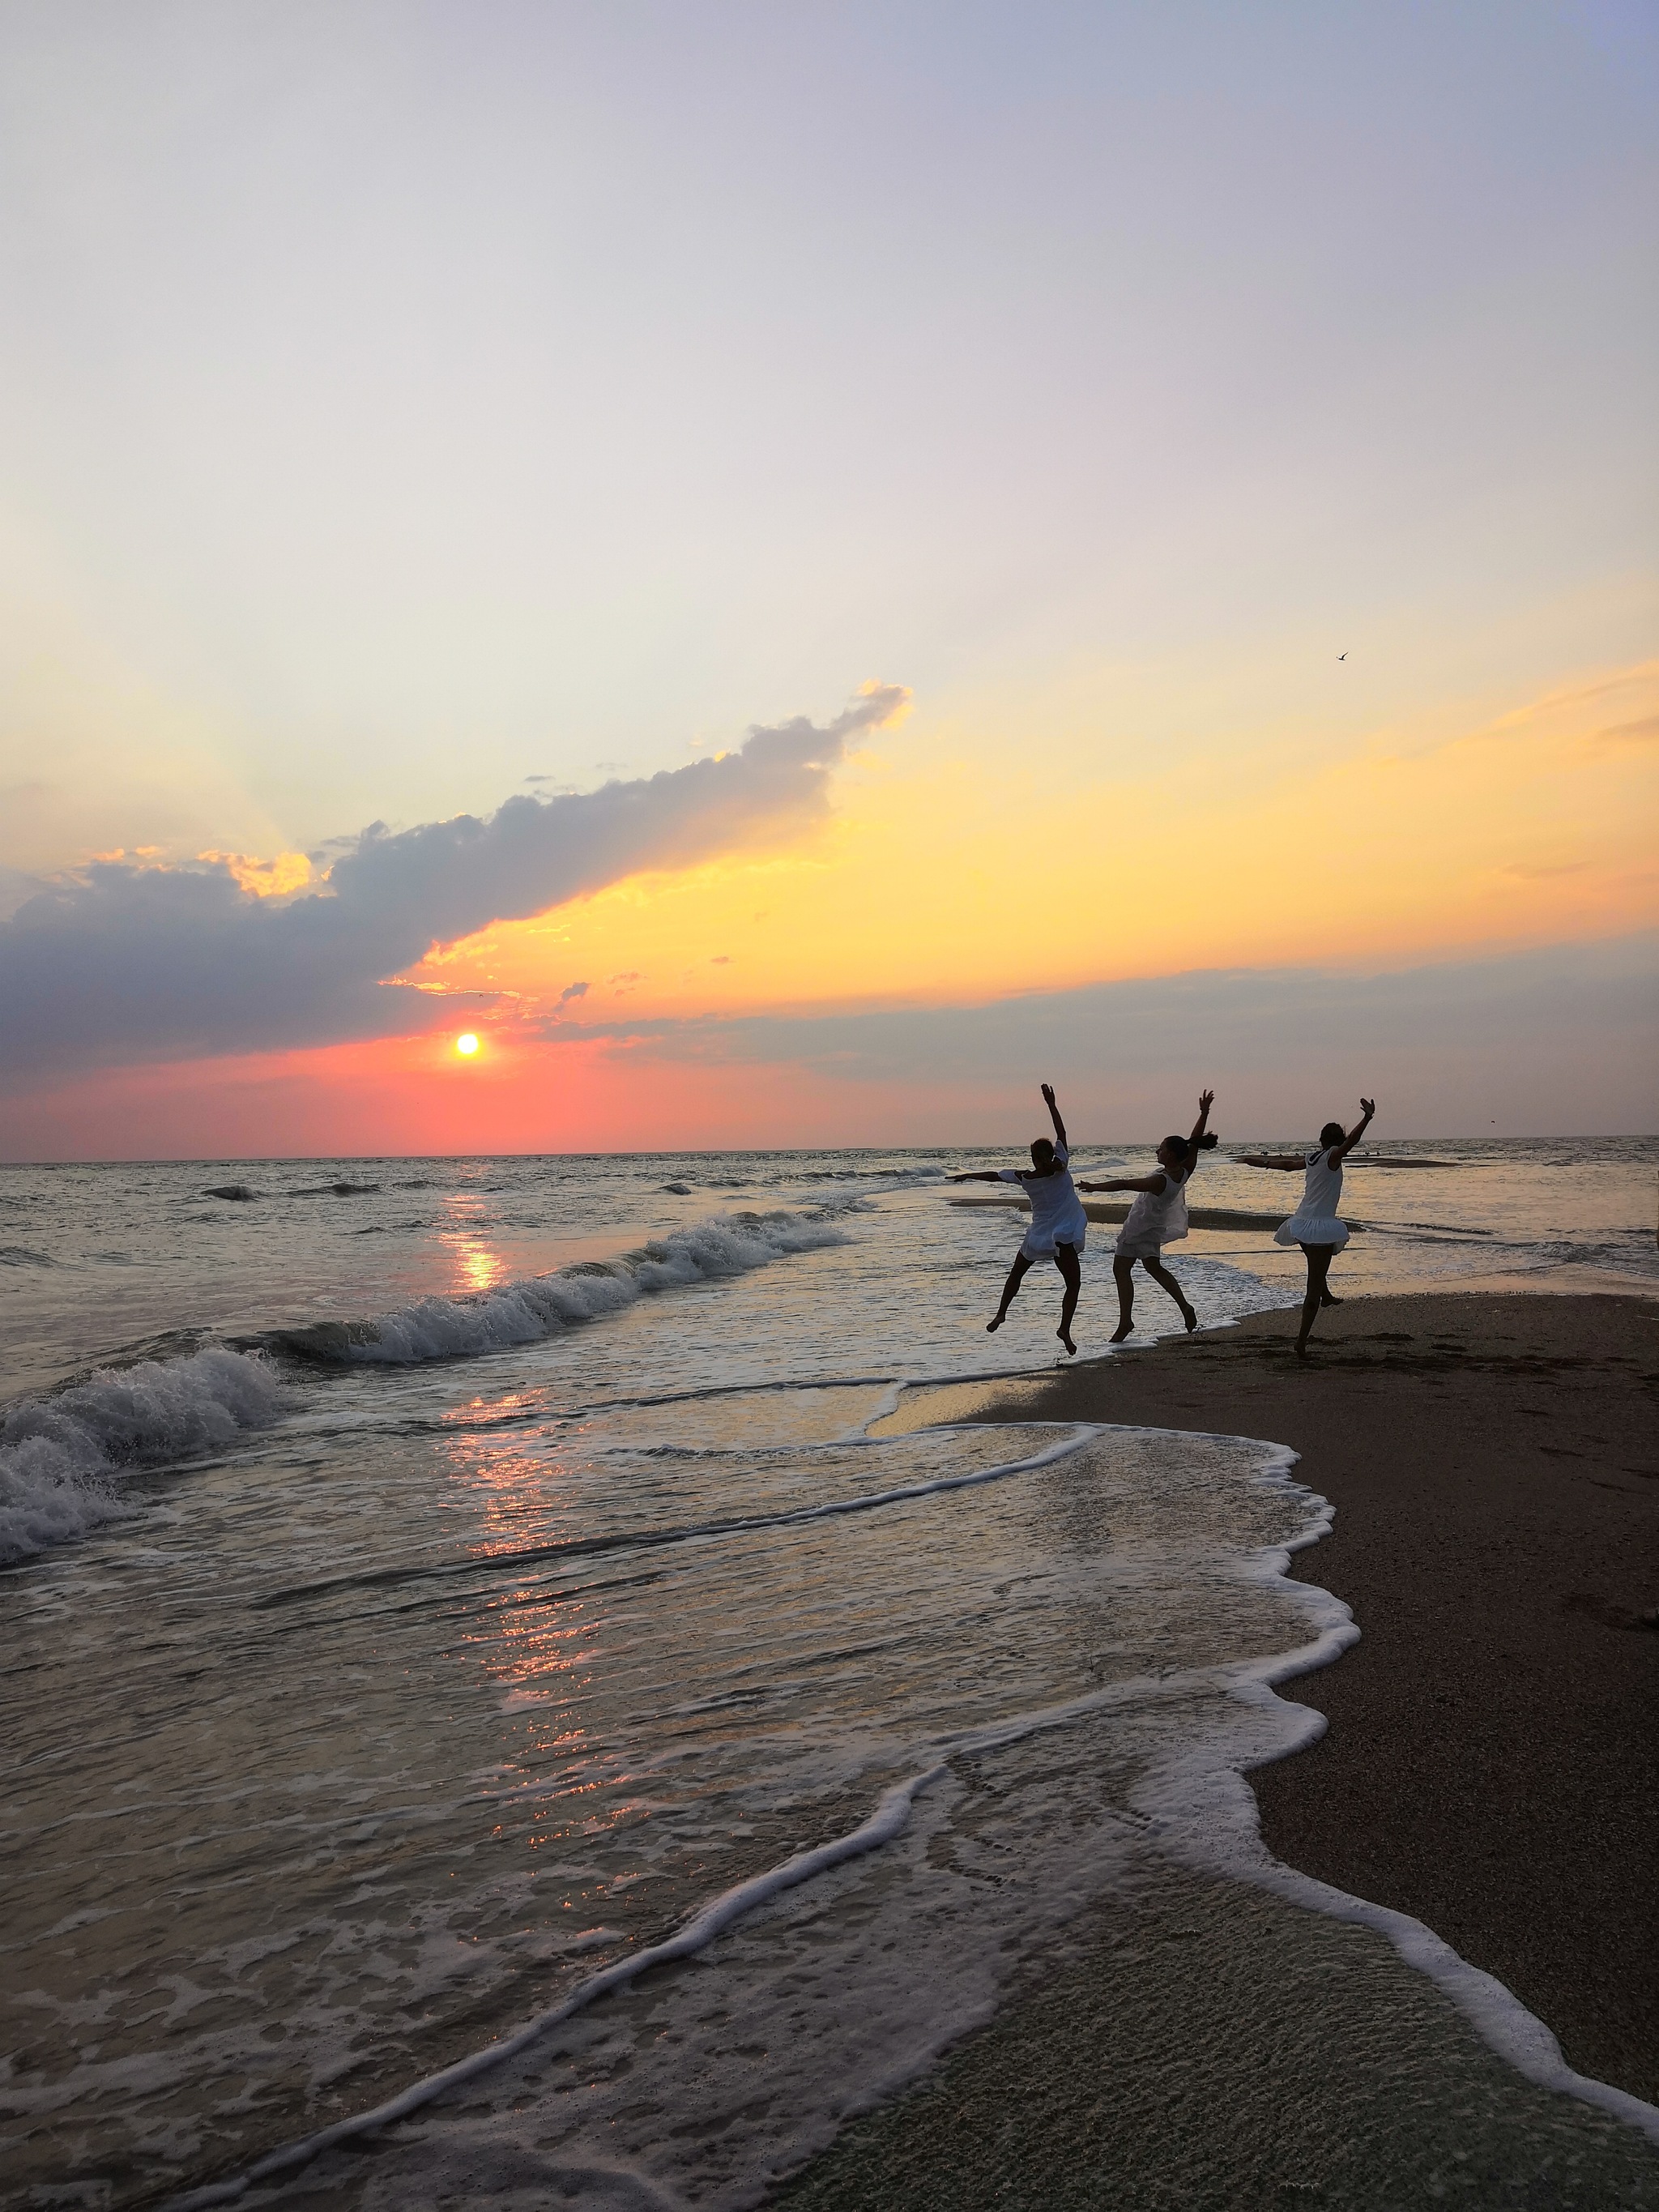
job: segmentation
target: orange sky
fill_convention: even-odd
[[[835,823],[792,851],[734,857],[680,875],[638,877],[533,921],[499,925],[428,960],[417,977],[443,988],[502,992],[498,1020],[547,1010],[572,983],[590,987],[566,1014],[573,1023],[912,1000],[964,1003],[1017,991],[1210,966],[1395,961],[1619,933],[1659,920],[1659,662],[1567,687],[1450,736],[1395,726],[1328,753],[1308,739],[1242,753],[1218,738],[1168,763],[1152,745],[1105,770],[1095,731],[969,730],[915,715],[899,731],[881,732],[839,781]]]
[[[1424,1128],[1492,1120],[1482,1085],[1501,1080],[1536,1126],[1628,1126],[1659,1091],[1629,1059],[1636,934],[1659,923],[1651,93],[1659,46],[1632,11],[1522,7],[1502,40],[1467,11],[1243,15],[1060,3],[952,22],[856,9],[774,10],[763,36],[715,11],[507,11],[483,38],[458,12],[207,20],[28,10],[0,27],[13,129],[0,136],[0,373],[14,425],[0,477],[0,1157],[893,1139],[1022,1123],[1036,1052],[1066,1055],[1065,1020],[1008,1011],[1026,993],[1073,994],[1079,1025],[1143,1022],[1143,999],[1086,994],[1147,978],[1243,1069],[1257,1030],[1283,1060],[1339,1014],[1321,977],[1420,974],[1425,1053],[1399,997],[1381,1066]],[[1101,1104],[1152,1130],[1192,1042],[1172,1016]],[[1604,1025],[1578,1036],[1579,1097],[1544,1073],[1574,994]],[[1263,1061],[1250,1111],[1297,1127],[1301,1073],[1273,1088]],[[1352,1091],[1364,1028],[1332,1039],[1331,1079]],[[1115,1065],[1101,1038],[1066,1064],[1104,1085]],[[914,1065],[883,1011],[915,1016]]]

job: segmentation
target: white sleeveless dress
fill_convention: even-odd
[[[1276,1243],[1284,1246],[1308,1245],[1340,1249],[1349,1241],[1349,1230],[1336,1214],[1343,1184],[1343,1170],[1329,1164],[1329,1147],[1319,1146],[1305,1154],[1306,1169],[1304,1194],[1297,1212],[1274,1232]]]
[[[1160,1169],[1166,1181],[1164,1193],[1140,1192],[1135,1198],[1116,1241],[1116,1255],[1134,1258],[1158,1258],[1164,1244],[1186,1238],[1190,1230],[1186,1189],[1197,1160],[1178,1176],[1167,1169]]]
[[[1002,1170],[999,1179],[1021,1186],[1030,1202],[1033,1218],[1019,1249],[1029,1261],[1054,1259],[1057,1242],[1071,1245],[1081,1257],[1086,1242],[1087,1218],[1069,1171],[1069,1154],[1065,1147],[1055,1144],[1056,1172],[1046,1176],[1028,1170]]]

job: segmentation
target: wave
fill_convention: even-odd
[[[202,1194],[232,1202],[252,1202],[262,1194],[246,1184],[234,1183],[208,1187]]]
[[[386,1316],[270,1331],[259,1337],[106,1367],[51,1395],[17,1402],[0,1420],[0,1565],[14,1564],[130,1513],[119,1490],[124,1473],[191,1459],[277,1419],[285,1396],[273,1353],[325,1363],[404,1364],[489,1352],[537,1340],[631,1304],[647,1293],[736,1276],[786,1256],[849,1241],[832,1217],[857,1206],[845,1199],[805,1212],[718,1216],[605,1262],[588,1262],[469,1297],[432,1297]]]
[[[27,1266],[46,1267],[55,1267],[58,1263],[49,1255],[23,1246],[13,1245],[0,1245],[0,1266]]]
[[[25,1401],[11,1407],[0,1422],[0,1564],[12,1564],[127,1514],[118,1487],[124,1472],[198,1456],[276,1418],[283,1400],[279,1379],[270,1362],[259,1354],[212,1346],[180,1358],[97,1370],[86,1379],[47,1398]]]
[[[948,1180],[949,1170],[937,1164],[930,1163],[888,1167],[862,1165],[843,1168],[812,1168],[787,1172],[778,1178],[781,1181],[811,1183],[860,1183],[876,1190]]]
[[[832,1215],[852,1208],[845,1204],[806,1213],[783,1212],[717,1216],[606,1261],[580,1262],[550,1275],[521,1279],[484,1292],[456,1297],[432,1297],[377,1318],[318,1323],[271,1333],[258,1341],[268,1348],[313,1361],[400,1364],[475,1356],[539,1340],[631,1304],[643,1295],[741,1274],[783,1257],[849,1241]]]

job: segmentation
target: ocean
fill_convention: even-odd
[[[1048,1424],[961,1425],[948,1385],[1052,1370],[1060,1278],[1035,1270],[1001,1334],[985,1334],[1020,1218],[945,1203],[948,1173],[984,1155],[853,1152],[0,1168],[0,1640],[8,1875],[0,2161],[18,2205],[455,2203],[462,2170],[501,2200],[623,2206],[754,2204],[856,2111],[914,2077],[1098,1904],[1166,1881],[1261,1871],[1244,1765],[1309,1740],[1312,1717],[1272,1686],[1334,1656],[1356,1633],[1343,1606],[1284,1569],[1330,1522],[1274,1440]],[[1403,1289],[1572,1266],[1654,1282],[1656,1142],[1380,1143],[1348,1175],[1338,1290]],[[1200,1231],[1167,1255],[1206,1327],[1299,1300],[1300,1260],[1257,1228]],[[1527,2019],[1491,1984],[1448,2011],[1446,2078],[1534,2050]],[[1199,1171],[1193,1206],[1290,1212],[1300,1184],[1212,1157]],[[1115,1322],[1108,1226],[1091,1228],[1078,1341],[1096,1355]],[[1600,2109],[1553,2097],[1538,2127],[1620,2128]],[[1175,1307],[1142,1281],[1136,1319],[1147,1337],[1179,1329]],[[1074,1158],[1145,1171],[1151,1152],[1077,1145]],[[352,2149],[287,2154],[335,2127]]]

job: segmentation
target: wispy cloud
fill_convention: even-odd
[[[611,782],[587,794],[513,797],[488,818],[465,815],[395,833],[377,822],[346,844],[318,892],[273,897],[238,855],[180,868],[110,858],[27,897],[0,927],[0,1027],[13,1083],[54,1069],[124,1059],[175,1057],[382,1036],[426,1025],[431,998],[392,981],[431,950],[501,921],[523,919],[642,871],[684,868],[730,852],[793,839],[827,817],[830,780],[855,736],[894,720],[908,699],[902,687],[870,685],[824,727],[803,718],[752,730],[741,749],[640,780]]]
[[[1613,726],[1598,732],[1590,741],[1595,747],[1610,750],[1644,749],[1659,745],[1659,714]]]

